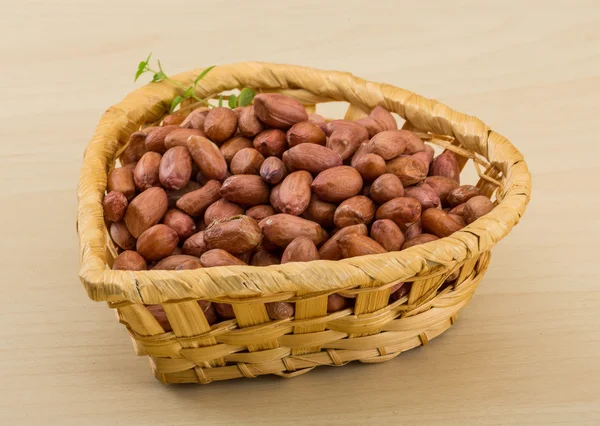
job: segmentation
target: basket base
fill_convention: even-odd
[[[395,345],[401,349],[394,351],[382,348],[374,350],[378,354],[368,357],[351,359],[356,356],[363,356],[362,353],[370,351],[356,350],[358,351],[329,349],[317,353],[298,356],[288,355],[283,362],[294,365],[295,370],[286,372],[270,371],[275,363],[256,364],[252,365],[241,363],[220,367],[207,368],[199,367],[183,371],[168,373],[160,372],[155,363],[151,362],[155,378],[164,384],[173,384],[194,383],[207,384],[217,380],[226,380],[235,377],[255,378],[264,374],[274,374],[286,378],[293,378],[313,370],[317,365],[342,366],[353,361],[358,361],[364,363],[379,363],[392,360],[402,353],[420,346],[428,345],[428,342],[442,334],[452,326],[456,320],[457,314],[421,333]],[[210,376],[206,374],[210,369]]]
[[[234,322],[225,322],[213,327],[209,334],[188,337],[176,337],[173,332],[150,336],[135,336],[137,354],[148,354],[155,377],[162,383],[194,383],[207,384],[215,381],[239,378],[255,378],[261,375],[273,374],[286,378],[299,376],[319,366],[342,366],[350,362],[377,363],[391,360],[401,353],[426,344],[444,332],[454,324],[461,309],[468,303],[486,271],[490,257],[489,252],[464,265],[455,284],[424,295],[424,299],[413,305],[406,304],[406,297],[376,312],[360,315],[348,314],[330,318],[326,323],[325,330],[307,334],[292,334],[293,327],[289,320],[274,321],[247,328],[237,328]],[[240,347],[239,342],[248,342],[250,336],[259,336],[251,344],[258,345],[266,341],[277,341],[277,345],[259,350],[248,350],[248,343]],[[297,354],[296,348],[314,347],[311,353]],[[205,344],[209,335],[215,343]]]

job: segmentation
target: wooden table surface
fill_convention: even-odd
[[[0,220],[1,225],[0,425],[177,425],[308,424],[331,425],[401,424],[600,424],[600,279],[597,250],[600,234],[598,185],[600,149],[600,9],[597,1],[436,1],[414,2],[372,1],[174,1],[14,1],[0,13],[0,96]],[[521,149],[533,173],[533,199],[520,225],[494,249],[489,273],[453,328],[428,346],[407,352],[389,363],[322,368],[290,381],[275,377],[217,383],[206,386],[164,386],[153,378],[146,357],[136,357],[126,331],[105,304],[89,301],[78,279],[78,251],[75,231],[76,183],[85,147],[102,112],[139,85],[131,81],[138,62],[152,51],[172,73],[199,66],[251,60],[301,64],[320,68],[346,70],[364,78],[391,83],[437,99],[458,110],[478,116]]]

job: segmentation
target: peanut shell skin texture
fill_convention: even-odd
[[[242,215],[240,216],[235,216],[231,218],[214,222],[204,231],[204,241],[209,249],[222,249],[232,254],[240,254],[251,250],[258,246],[262,240],[262,235],[261,230],[257,222],[252,217]]]
[[[398,127],[394,115],[380,106],[358,114],[356,120],[330,120],[308,112],[298,100],[275,93],[259,93],[252,105],[233,109],[223,107],[187,109],[165,116],[160,125],[134,132],[120,158],[123,165],[107,173],[107,193],[102,200],[104,219],[117,254],[111,268],[123,271],[170,271],[164,276],[202,268],[235,267],[243,271],[252,270],[247,265],[278,271],[282,268],[303,273],[329,261],[356,262],[348,259],[409,249],[416,253],[423,252],[418,246],[447,237],[492,211],[494,203],[475,186],[460,184],[459,156],[447,149],[435,157],[435,138],[425,144],[416,133]],[[236,304],[197,300],[209,324],[235,319]],[[270,321],[288,322],[295,314],[296,300],[282,296],[279,300],[264,303]],[[356,300],[352,292],[327,293],[327,314],[351,310]],[[389,303],[405,303],[412,286],[410,280],[390,286]],[[173,330],[162,305],[147,305],[148,309],[166,331]],[[276,264],[316,262],[282,267]],[[447,277],[447,282],[457,279],[456,273]]]

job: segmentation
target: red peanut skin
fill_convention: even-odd
[[[312,176],[309,172],[301,170],[291,173],[284,179],[280,187],[279,198],[281,205],[281,212],[298,216],[306,210],[310,202],[311,196],[311,190]]]
[[[389,173],[386,173],[377,178],[371,185],[369,189],[369,194],[373,201],[379,204],[382,204],[395,198],[404,196],[405,192],[404,188],[399,178],[393,174]]]
[[[380,244],[388,251],[399,251],[404,243],[405,241],[405,237],[399,227],[392,221],[388,219],[376,220],[371,227],[371,231],[370,233],[371,237]]]
[[[104,215],[105,219],[111,222],[117,222],[122,220],[125,214],[126,209],[128,204],[127,199],[122,193],[116,191],[112,191],[107,194],[104,198],[103,203]]]
[[[465,204],[463,215],[467,223],[471,223],[479,218],[484,215],[490,212],[494,207],[492,202],[485,196],[481,195],[470,198]]]
[[[393,116],[389,111],[384,108],[380,106],[377,106],[370,112],[369,117],[373,119],[385,130],[394,130],[398,128],[397,122]]]
[[[278,129],[269,129],[261,132],[254,138],[253,144],[256,149],[265,157],[273,156],[277,157],[281,157],[284,152],[289,148],[286,140],[286,136],[284,132]]]
[[[337,244],[338,240],[347,235],[357,233],[363,235],[367,235],[368,231],[367,227],[363,224],[359,224],[343,228],[337,232],[322,245],[319,250],[319,255],[321,259],[328,260],[341,260],[341,253]]]
[[[320,259],[319,258],[319,254],[316,246],[312,240],[306,237],[298,237],[291,242],[285,249],[281,258],[281,264],[292,262],[306,262]]]
[[[192,217],[181,211],[177,209],[169,209],[163,218],[163,223],[171,228],[176,231],[181,241],[183,241],[193,234],[196,230],[196,226],[194,221]]]
[[[167,189],[176,190],[184,188],[190,181],[192,170],[192,160],[187,148],[183,146],[177,146],[167,150],[160,161],[159,170],[159,178],[162,185]]]
[[[287,302],[271,302],[265,304],[266,311],[270,319],[274,320],[278,320],[290,318],[294,315],[294,304]]]
[[[425,183],[429,185],[438,195],[441,201],[443,206],[447,205],[447,198],[451,191],[458,188],[459,184],[454,180],[444,176],[430,176],[425,179]]]
[[[446,237],[462,229],[462,226],[451,218],[447,213],[439,209],[427,209],[421,216],[422,227],[425,232],[435,235],[441,238]]]
[[[460,168],[455,154],[452,151],[446,150],[433,160],[430,167],[430,175],[435,176],[442,176],[447,177],[455,181],[460,184]]]
[[[412,239],[407,240],[402,246],[402,250],[418,245],[427,243],[433,241],[437,240],[440,238],[434,235],[425,233],[418,236]]]
[[[337,228],[341,228],[362,223],[367,225],[371,223],[375,214],[375,205],[371,199],[362,195],[357,195],[342,202],[335,211],[334,216],[334,223]]]
[[[344,309],[349,305],[348,300],[344,297],[335,293],[328,296],[327,307],[327,312],[330,313],[337,312]]]
[[[134,180],[136,188],[140,191],[143,191],[152,187],[161,186],[159,176],[160,164],[162,159],[162,155],[152,151],[145,153],[136,165],[133,171]]]
[[[448,194],[447,199],[447,204],[452,207],[455,207],[461,204],[466,203],[469,199],[479,195],[482,195],[480,191],[477,187],[470,185],[463,185],[454,189]]]
[[[418,220],[421,214],[421,205],[415,198],[409,197],[398,197],[387,202],[378,208],[376,214],[376,219],[390,219],[396,223],[402,230],[406,229],[408,225],[413,223]]]
[[[334,204],[323,201],[313,194],[310,202],[306,210],[302,214],[302,218],[316,222],[326,229],[334,226],[334,216],[337,206]]]
[[[441,206],[441,201],[436,191],[427,184],[423,183],[415,186],[405,188],[405,196],[412,197],[416,199],[420,202],[422,211],[424,211],[430,208],[437,208]]]

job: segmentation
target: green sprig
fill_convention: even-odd
[[[193,99],[206,105],[207,107],[214,108],[214,105],[210,104],[207,100],[201,98],[196,95],[196,88],[198,84],[216,65],[213,65],[204,69],[196,78],[191,86],[187,87],[172,79],[164,72],[160,60],[157,60],[158,70],[150,68],[150,61],[153,53],[150,53],[147,58],[139,63],[135,75],[134,82],[138,80],[140,76],[146,73],[151,73],[152,77],[151,82],[156,82],[167,81],[172,84],[181,89],[182,93],[174,98],[170,106],[169,112],[173,113],[178,106],[186,99]],[[250,105],[256,93],[251,89],[247,88],[243,88],[240,92],[239,96],[231,95],[228,98],[228,106],[232,109],[241,106],[246,106]],[[218,106],[223,106],[223,97],[221,94],[218,101]]]

